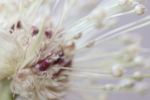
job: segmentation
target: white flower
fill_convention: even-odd
[[[150,19],[149,16],[121,27],[115,29],[104,34],[105,31],[115,27],[117,17],[129,14],[136,14],[140,15],[145,13],[145,7],[138,4],[132,11],[134,0],[110,0],[108,1],[104,0],[101,2],[98,0],[87,0],[86,3],[81,0],[7,0],[0,0],[1,9],[0,22],[1,20],[0,35],[0,75],[1,73],[0,79],[2,83],[3,90],[7,89],[3,94],[0,94],[0,100],[10,100],[17,99],[22,100],[26,99],[33,100],[52,100],[56,99],[65,100],[64,96],[70,95],[69,91],[77,91],[85,100],[103,98],[108,99],[104,95],[93,98],[92,92],[97,92],[96,95],[105,92],[131,91],[140,93],[141,88],[136,91],[133,87],[136,83],[133,81],[127,81],[127,83],[121,85],[110,84],[95,86],[94,84],[101,79],[128,79],[142,81],[143,78],[150,77],[150,75],[142,74],[137,71],[132,76],[125,72],[130,68],[137,68],[141,65],[145,65],[147,58],[143,55],[145,48],[140,47],[141,37],[139,36],[132,38],[133,35],[128,34],[120,38],[118,36],[143,27],[149,25],[150,25],[150,21],[142,22]],[[10,91],[17,96],[13,98],[6,98],[11,95],[8,90],[10,86]],[[82,91],[89,91],[91,95],[82,94]],[[123,7],[128,8],[129,11],[125,12]],[[105,42],[104,46],[101,44]]]

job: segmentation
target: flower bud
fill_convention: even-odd
[[[121,65],[114,65],[112,68],[112,75],[116,77],[121,77],[123,74],[123,69]]]
[[[75,48],[75,43],[72,41],[68,41],[65,45],[64,47],[67,49],[72,50]]]
[[[147,92],[149,88],[149,85],[146,83],[140,83],[136,85],[134,89],[136,93],[138,93],[143,94]]]
[[[108,99],[108,94],[102,93],[104,94],[101,94],[99,95],[98,100],[108,100],[109,98]]]
[[[128,7],[132,5],[133,1],[131,0],[119,0],[119,5],[124,7]]]
[[[119,54],[117,59],[122,61],[125,62],[131,62],[133,59],[134,55],[133,55],[129,53],[121,53]]]
[[[135,72],[133,75],[134,79],[139,80],[137,81],[141,81],[143,78],[143,74],[140,72]]]
[[[142,65],[144,62],[144,58],[140,56],[138,56],[134,58],[134,63],[138,65]]]
[[[125,79],[123,80],[118,84],[123,88],[132,88],[135,84],[134,80],[129,79]]]
[[[134,0],[132,1],[139,2],[144,2],[146,0]]]
[[[108,28],[114,28],[117,24],[118,20],[116,19],[111,19],[108,24]]]
[[[125,45],[129,45],[139,43],[142,41],[141,37],[137,35],[133,34],[127,34],[120,36],[120,38],[119,38],[121,42]]]
[[[133,45],[129,46],[127,50],[128,52],[136,54],[136,53],[140,53],[141,52],[141,48],[137,45]]]
[[[150,67],[150,59],[146,59],[144,63],[144,67],[149,69]]]
[[[146,8],[142,5],[137,5],[135,8],[135,13],[139,15],[141,15],[145,13],[146,12]]]
[[[81,38],[82,34],[83,33],[79,33],[73,37],[75,38],[73,39],[77,39]]]
[[[140,2],[133,2],[132,5],[132,7],[134,7],[140,4],[138,3]]]
[[[111,84],[106,84],[105,87],[105,89],[109,91],[113,91],[115,88],[115,86]]]
[[[96,41],[91,41],[93,42],[89,42],[86,46],[88,48],[93,46],[95,42]]]
[[[95,23],[96,28],[97,27],[101,27],[103,24],[104,19],[106,18],[106,13],[104,9],[99,7],[95,9],[94,9],[91,14],[92,14],[92,19],[94,19]]]

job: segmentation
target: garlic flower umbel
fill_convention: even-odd
[[[1,9],[0,22],[0,41],[1,46],[0,51],[0,71],[1,89],[0,100],[64,100],[66,95],[68,95],[70,90],[77,91],[83,100],[107,100],[107,93],[116,92],[131,92],[144,93],[148,89],[148,85],[144,83],[138,83],[144,78],[150,77],[150,74],[144,74],[139,69],[145,70],[150,64],[149,57],[145,54],[149,53],[149,49],[143,48],[141,46],[142,39],[140,35],[128,33],[131,31],[150,25],[150,16],[138,20],[115,29],[117,22],[116,18],[120,16],[131,14],[141,15],[146,12],[146,8],[141,3],[142,0],[86,0],[86,2],[83,0],[6,0],[0,0]],[[116,85],[114,84],[96,85],[100,79],[109,79],[107,78],[121,80]],[[135,68],[132,76],[125,72],[125,71],[131,68]],[[113,28],[115,30],[108,31]],[[10,93],[8,88],[10,88],[11,93]],[[92,96],[96,94],[96,97]],[[107,44],[102,45],[103,43]]]

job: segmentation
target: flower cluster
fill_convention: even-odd
[[[142,82],[142,79],[150,77],[150,75],[144,73],[139,69],[146,70],[150,65],[150,58],[146,55],[149,53],[149,49],[143,48],[141,47],[142,37],[137,34],[129,33],[131,31],[150,25],[150,16],[145,17],[121,27],[115,28],[117,22],[116,18],[120,16],[131,14],[141,15],[146,12],[146,8],[141,3],[142,0],[89,0],[86,1],[82,0],[6,0],[0,0],[1,9],[0,22],[1,20],[0,35],[0,74],[1,72],[0,78],[2,86],[0,92],[0,100],[64,100],[66,95],[72,94],[69,91],[77,91],[83,100],[107,100],[107,93],[116,92],[127,92],[144,93],[148,90],[148,85]],[[115,84],[96,85],[101,79],[117,79],[120,81]],[[134,69],[131,74],[127,73],[129,69]]]

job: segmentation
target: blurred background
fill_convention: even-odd
[[[149,93],[143,94],[137,94],[129,92],[123,93],[117,93],[119,92],[111,93],[109,96],[109,100],[150,100],[150,91],[147,92]],[[150,15],[150,0],[143,0],[144,2],[140,4],[142,4],[147,8],[147,12],[145,14],[141,15],[134,14],[130,14],[119,17],[118,18],[119,21],[118,22],[117,26],[115,28],[125,25],[140,19],[149,15]],[[146,26],[146,27],[141,28],[131,32],[131,33],[135,33],[140,35],[142,38],[143,36],[142,47],[146,48],[150,48],[150,26]],[[109,84],[116,84],[116,80],[110,79],[108,80],[99,80],[98,84],[102,85]],[[80,95],[74,95],[74,94],[78,94],[81,92],[77,93],[79,92],[73,92],[73,94],[69,94],[70,95],[66,97],[69,98],[66,100],[71,100],[73,96],[74,99],[72,100],[81,100]],[[147,82],[150,86],[150,79],[146,78],[145,80],[144,78],[142,82]],[[135,70],[133,69],[129,70],[128,69],[127,73],[132,74],[132,72]],[[150,74],[150,69],[146,70],[148,71],[144,71],[144,73]],[[89,12],[89,11],[90,10],[86,11]],[[80,14],[79,16],[81,17]],[[114,46],[110,47],[111,48]],[[89,99],[92,100],[94,99]],[[85,0],[81,0],[83,1]]]
[[[150,91],[147,93],[142,95],[127,93],[114,93],[110,94],[110,96],[109,100],[150,100]],[[127,24],[134,21],[135,20],[137,20],[141,18],[142,17],[146,17],[144,16],[150,15],[150,0],[145,0],[142,4],[147,8],[147,12],[145,14],[138,16],[134,14],[129,15],[121,16],[119,19],[120,22],[118,26]],[[146,26],[146,27],[141,28],[134,31],[131,31],[136,33],[143,37],[142,47],[143,46],[145,48],[150,48],[150,26]],[[149,83],[150,86],[150,79],[145,79],[142,81],[145,81]],[[149,73],[150,72],[150,68],[149,70],[145,73]],[[126,20],[123,20],[124,19]]]

